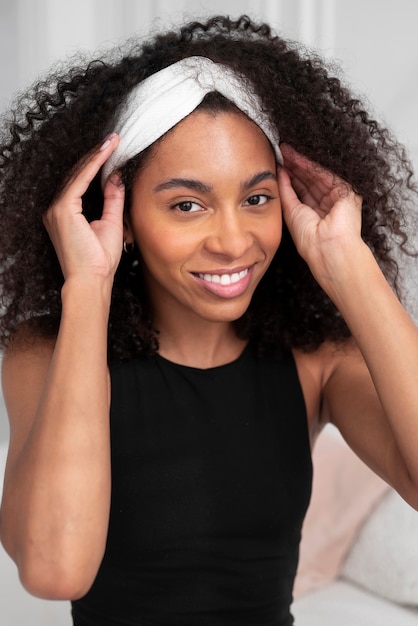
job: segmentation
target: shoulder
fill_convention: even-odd
[[[305,401],[310,428],[314,436],[318,433],[324,424],[330,417],[326,409],[326,394],[331,392],[334,383],[339,379],[349,381],[353,376],[364,375],[368,374],[363,358],[355,342],[351,338],[338,343],[325,342],[314,351],[305,351],[297,348],[293,352]]]

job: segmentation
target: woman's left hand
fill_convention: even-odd
[[[409,504],[418,510],[418,395],[417,390],[418,330],[388,283],[371,251],[361,237],[362,199],[345,181],[299,154],[288,145],[283,145],[284,165],[278,173],[279,188],[284,218],[298,251],[308,264],[312,274],[334,303],[350,329],[355,345],[340,347],[328,344],[331,356],[328,365],[322,400],[323,415],[337,426],[358,456],[395,488]]]
[[[300,255],[305,259],[316,278],[329,274],[334,265],[334,254],[340,254],[342,248],[363,245],[361,238],[361,216],[362,200],[345,181],[297,152],[287,144],[281,146],[284,159],[284,167],[280,168],[278,176],[280,194],[284,219]]]

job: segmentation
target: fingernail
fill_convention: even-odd
[[[105,139],[100,148],[100,151],[103,151],[111,142],[116,133],[110,133]]]
[[[124,186],[120,172],[116,171],[113,171],[109,177],[110,182],[114,185],[119,187],[123,187]]]

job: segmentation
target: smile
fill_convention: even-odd
[[[197,274],[200,279],[210,283],[225,285],[230,285],[238,282],[247,276],[248,272],[248,267],[247,269],[237,272],[230,274]]]
[[[253,273],[253,265],[244,269],[237,271],[217,273],[207,273],[203,272],[194,274],[195,280],[203,287],[206,292],[209,292],[213,295],[220,298],[227,299],[238,297],[244,294],[247,290],[251,282],[251,278]]]

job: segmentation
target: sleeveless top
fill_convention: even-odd
[[[290,609],[302,524],[310,498],[312,470],[305,406],[293,357],[289,354],[279,357],[257,357],[250,344],[235,362],[204,370],[175,364],[158,355],[111,363],[112,398],[111,412],[112,499],[106,551],[94,584],[85,597],[73,602],[74,626],[243,626],[290,626],[293,622]]]

